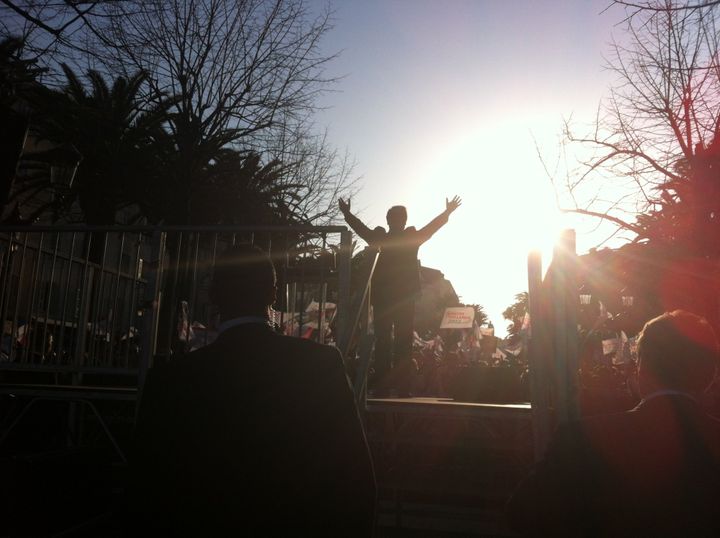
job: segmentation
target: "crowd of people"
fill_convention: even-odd
[[[509,504],[510,522],[522,535],[535,536],[717,536],[720,532],[720,515],[716,509],[720,498],[720,421],[709,414],[702,404],[704,396],[716,378],[718,366],[718,340],[712,328],[703,318],[684,311],[672,311],[649,321],[639,335],[637,381],[640,403],[631,410],[599,414],[560,426],[543,458],[518,488]]]
[[[487,338],[492,344],[483,347],[459,330],[449,329],[426,335],[422,339],[414,332],[410,368],[402,372],[409,377],[407,396],[420,397],[449,398],[458,401],[469,401],[495,403],[529,402],[526,353],[519,348],[511,352],[502,350],[497,344],[500,340],[493,336]],[[369,372],[370,388],[367,395],[371,398],[401,397],[395,390],[377,391],[375,363],[371,361]]]
[[[372,536],[375,527],[376,486],[372,460],[356,401],[338,349],[304,339],[285,336],[272,329],[270,307],[274,302],[276,284],[271,258],[251,245],[236,245],[218,257],[211,291],[222,320],[216,341],[186,356],[150,370],[141,396],[131,465],[134,478],[130,487],[127,525],[130,536],[224,536],[233,535]],[[519,486],[508,506],[510,525],[524,536],[720,536],[720,423],[701,407],[703,396],[718,373],[718,339],[706,320],[684,311],[667,313],[646,323],[637,341],[637,390],[641,402],[632,410],[600,415],[563,425],[533,471]],[[403,226],[368,237],[383,242],[381,248],[400,250],[397,256],[411,261],[422,239],[431,235],[411,236],[407,246],[401,240]],[[396,342],[393,354],[400,365],[412,364],[412,340]],[[448,202],[445,212],[433,226],[437,229],[459,205],[459,198]],[[386,379],[381,354],[379,388]],[[439,347],[424,358],[437,363]],[[341,206],[348,219],[349,203]],[[393,381],[407,383],[408,376]]]

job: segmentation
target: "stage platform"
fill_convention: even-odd
[[[380,495],[379,510],[379,525],[386,528],[458,533],[481,536],[511,536],[505,521],[504,506],[518,482],[528,471],[533,461],[531,406],[527,403],[490,403],[460,402],[445,398],[369,398],[363,408],[368,438],[374,458]]]
[[[374,460],[379,490],[378,517],[378,536],[439,536],[459,533],[464,536],[510,536],[504,521],[504,505],[518,481],[528,470],[533,458],[531,409],[528,403],[492,403],[460,402],[447,398],[416,397],[412,398],[370,398],[360,408]],[[108,461],[123,462],[127,439],[124,430],[132,416],[135,391],[117,387],[82,387],[39,385],[31,386],[7,385],[2,393],[6,403],[15,402],[17,412],[23,409],[33,411],[36,406],[26,407],[31,402],[37,402],[38,410],[50,410],[52,405],[61,409],[73,402],[87,409],[87,419],[82,426],[101,446],[109,445]],[[34,417],[29,415],[28,428],[34,425]]]
[[[366,410],[370,412],[380,411],[385,412],[392,410],[397,410],[400,406],[407,412],[452,414],[457,415],[481,415],[501,413],[505,415],[511,415],[525,418],[529,418],[531,408],[529,403],[486,403],[457,401],[451,398],[431,397],[387,398],[374,398],[368,397],[366,404]]]

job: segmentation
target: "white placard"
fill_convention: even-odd
[[[440,327],[442,329],[465,329],[473,327],[474,316],[475,312],[473,307],[448,307],[445,310]]]
[[[607,355],[616,351],[617,351],[619,342],[617,338],[610,339],[605,339],[602,341],[603,353],[605,355]]]

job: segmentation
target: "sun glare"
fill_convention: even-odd
[[[421,250],[422,262],[441,269],[452,282],[464,301],[482,304],[494,322],[503,322],[500,313],[513,302],[513,296],[527,288],[527,256],[531,250],[541,251],[544,269],[550,264],[553,248],[563,226],[563,217],[557,209],[552,185],[545,176],[528,129],[515,125],[497,125],[493,127],[487,126],[447,142],[426,164],[422,180],[416,183],[410,203],[418,216],[410,223],[420,225],[437,213],[439,203],[445,196],[460,195],[464,204],[451,218],[451,223]]]

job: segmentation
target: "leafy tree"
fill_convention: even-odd
[[[488,325],[489,319],[485,311],[483,306],[478,304],[464,304],[460,306],[473,307],[475,316],[474,318],[475,322],[478,326]]]
[[[286,195],[283,203],[297,221],[327,224],[337,215],[337,196],[349,196],[354,191],[353,160],[331,148],[323,134],[316,134],[312,120],[316,98],[336,80],[325,75],[325,67],[335,56],[321,53],[319,43],[331,27],[329,11],[315,17],[304,0],[151,0],[125,0],[117,2],[91,3],[1,2],[0,36],[13,30],[24,31],[32,50],[43,57],[54,73],[62,60],[69,65],[91,65],[107,79],[130,78],[137,72],[146,73],[137,94],[147,103],[163,104],[169,96],[176,96],[163,121],[167,136],[152,141],[162,165],[160,178],[146,175],[139,186],[142,214],[152,221],[173,224],[199,223],[198,205],[219,182],[227,185],[227,174],[221,179],[211,177],[233,149],[250,167],[259,155],[260,169],[272,164],[274,182]],[[214,212],[203,212],[213,219],[202,224],[218,223]],[[215,201],[222,206],[228,201],[222,196]]]
[[[0,132],[0,211],[4,210],[9,201],[10,194],[16,173],[17,163],[22,151],[28,124],[28,110],[24,104],[22,96],[35,88],[36,84],[36,78],[42,70],[36,66],[36,61],[23,57],[24,42],[19,38],[8,37],[0,41],[0,123],[3,127]]]
[[[578,170],[569,172],[565,180],[566,210],[611,221],[621,230],[629,231],[635,241],[647,240],[662,245],[676,246],[691,241],[690,249],[698,253],[718,255],[717,247],[704,238],[717,236],[720,200],[717,152],[720,114],[720,34],[717,30],[718,6],[713,3],[701,6],[665,1],[647,2],[615,2],[626,7],[626,39],[621,43],[615,43],[610,67],[617,76],[617,82],[600,108],[596,123],[588,134],[577,134],[577,128],[568,124],[566,130],[568,148],[576,144],[592,154]]]
[[[515,302],[504,310],[502,314],[504,318],[510,322],[507,328],[508,336],[512,337],[517,335],[521,330],[524,318],[528,311],[529,297],[528,292],[522,292],[515,295]]]
[[[110,86],[99,72],[92,70],[87,72],[88,89],[70,67],[63,66],[67,82],[61,90],[43,88],[30,97],[30,104],[33,110],[32,129],[39,144],[72,144],[83,157],[72,190],[47,202],[36,209],[35,217],[52,208],[57,216],[97,225],[116,224],[119,211],[131,206],[142,207],[148,203],[144,197],[149,183],[158,181],[162,171],[161,155],[157,142],[165,136],[162,126],[172,100],[159,100],[149,105],[139,93],[146,76],[142,71],[128,77],[118,76]],[[15,197],[31,197],[50,186],[50,176],[46,174],[30,176],[20,183]],[[43,150],[34,155],[25,155],[24,160],[30,163],[43,160]],[[71,215],[74,202],[79,205],[81,215]]]
[[[203,171],[203,179],[195,183],[190,210],[191,218],[196,223],[236,224],[247,225],[254,224],[265,225],[274,224],[291,225],[300,223],[287,202],[298,199],[298,185],[281,181],[284,171],[282,163],[275,161],[262,165],[260,155],[253,153],[244,156],[233,149],[221,149],[214,160]]]
[[[0,99],[3,105],[11,105],[15,103],[19,95],[30,86],[34,85],[36,78],[43,70],[37,66],[36,60],[24,58],[23,53],[25,44],[22,39],[10,36],[3,38],[0,42]]]
[[[309,180],[304,199],[313,192],[313,175],[305,172],[313,157],[332,157],[323,145],[313,144],[307,132],[316,98],[333,80],[324,76],[324,67],[334,57],[321,54],[319,42],[330,28],[329,13],[312,19],[302,0],[252,0],[241,2],[230,0],[154,0],[144,3],[141,11],[124,3],[114,4],[107,24],[99,34],[98,46],[108,50],[107,69],[141,70],[150,74],[147,80],[150,96],[174,95],[178,97],[168,115],[168,129],[176,151],[166,170],[172,177],[172,187],[164,201],[166,223],[187,224],[193,219],[190,207],[198,178],[202,178],[223,150],[233,147],[244,155],[257,154],[267,164],[280,160],[287,175],[277,175],[276,181],[294,186]],[[325,210],[336,211],[335,198],[322,200]],[[285,201],[290,206],[300,207],[300,201],[291,197]],[[319,184],[323,188],[328,174],[321,174]],[[336,190],[331,180],[329,189]]]

